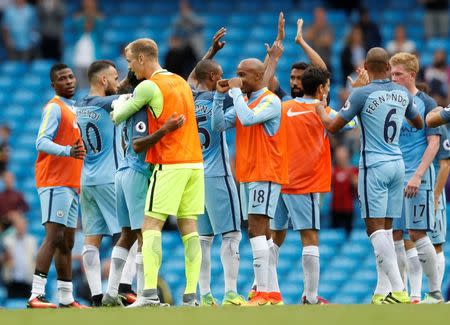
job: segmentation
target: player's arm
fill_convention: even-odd
[[[428,143],[425,151],[422,157],[421,163],[419,165],[414,174],[408,182],[405,188],[405,197],[410,198],[416,196],[418,192],[420,187],[421,181],[425,173],[428,169],[433,161],[439,149],[440,141],[440,135],[430,135],[426,137]]]
[[[113,104],[113,109],[112,118],[113,122],[117,125],[126,120],[131,116],[137,112],[144,106],[148,105],[154,108],[158,107],[162,110],[162,94],[158,86],[152,81],[148,80],[144,80],[136,87],[132,97],[126,100],[122,100],[118,99]],[[162,112],[160,110],[158,115]]]
[[[61,117],[61,110],[59,106],[53,103],[46,106],[43,111],[42,118],[36,143],[36,147],[37,151],[44,152],[51,155],[67,157],[71,156],[78,159],[83,159],[86,153],[83,144],[78,142],[72,145],[64,146],[55,143],[54,140],[58,130]]]
[[[169,133],[174,131],[183,126],[186,120],[184,115],[179,115],[175,113],[166,121],[164,125],[152,134],[147,135],[147,123],[144,128],[139,128],[139,123],[146,123],[147,119],[147,115],[144,109],[143,112],[145,113],[141,120],[134,124],[132,143],[134,151],[138,153],[145,151],[160,141],[163,137]],[[141,112],[136,113],[140,114]]]
[[[445,108],[441,107],[437,107],[430,112],[426,115],[426,123],[428,127],[435,127],[448,123],[450,120],[450,106],[449,106]]]
[[[341,130],[342,131],[348,131],[357,128],[359,124],[358,123],[357,117],[353,117],[353,119],[346,124]],[[338,112],[330,108],[330,110],[328,114],[330,118],[335,118],[338,114]]]
[[[283,12],[280,12],[278,20],[277,31],[277,35],[275,41],[277,41],[281,42],[284,40],[285,36],[285,31],[284,27],[285,23],[284,14]],[[269,60],[269,56],[267,53],[264,60],[264,67],[266,68],[268,64]]]
[[[443,159],[439,160],[439,170],[438,174],[436,178],[436,182],[434,190],[434,194],[435,210],[436,211],[438,207],[439,199],[447,182],[450,170],[450,158],[446,159]]]
[[[405,113],[405,117],[410,125],[418,129],[423,129],[424,125],[424,123],[422,118],[413,100],[412,95],[408,94],[409,99],[409,103],[406,109]],[[425,117],[427,114],[427,112],[425,112]]]
[[[274,78],[277,65],[283,53],[284,49],[282,42],[277,40],[273,43],[272,47],[269,47],[269,45],[265,44],[267,52],[268,57],[268,62],[263,76],[264,84],[269,86],[270,85],[270,81]]]
[[[327,67],[325,63],[318,53],[307,43],[303,37],[303,33],[302,29],[303,23],[303,19],[298,19],[297,22],[297,33],[295,38],[295,42],[300,45],[305,53],[308,57],[311,63],[315,66],[323,69],[327,69]]]
[[[226,42],[221,40],[226,34],[226,28],[222,27],[216,33],[213,37],[213,41],[210,47],[201,60],[210,59],[211,59],[225,46]],[[195,66],[194,68],[191,72],[187,80],[189,84],[195,87],[197,86],[198,82],[197,78],[195,74]]]
[[[271,95],[266,96],[254,109],[250,109],[245,101],[241,90],[242,84],[242,80],[239,78],[233,78],[228,81],[230,89],[230,95],[233,99],[233,104],[239,119],[243,126],[249,126],[263,123],[280,115],[281,109],[281,102],[277,96]]]
[[[233,105],[232,99],[225,94],[229,89],[228,80],[219,80],[216,85],[216,91],[213,98],[213,104],[211,122],[211,126],[213,131],[217,132],[221,132],[225,130],[230,128],[235,127],[237,115]],[[226,99],[231,103],[225,104]],[[225,109],[223,108],[226,107],[226,112],[224,113]]]

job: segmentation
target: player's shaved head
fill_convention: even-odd
[[[387,52],[387,51],[382,48],[378,47],[374,47],[369,50],[366,57],[366,67],[369,72],[378,73],[386,72],[388,70],[389,64],[389,56]]]
[[[253,58],[242,60],[239,64],[237,68],[237,73],[238,77],[242,80],[242,91],[248,94],[252,92],[256,91],[264,87],[263,81],[265,68],[263,63],[259,59]]]
[[[258,59],[254,58],[248,58],[250,59],[245,59],[241,61],[238,67],[239,70],[239,68],[244,69],[248,71],[252,71],[255,73],[260,73],[264,74],[264,69],[265,71],[264,65],[265,64]]]
[[[198,81],[200,82],[204,82],[208,80],[212,74],[220,72],[221,69],[219,64],[216,62],[210,59],[204,59],[200,61],[199,61],[196,66],[194,70],[195,75]]]
[[[147,38],[143,38],[135,40],[126,46],[125,51],[129,51],[134,55],[132,56],[137,56],[141,54],[151,59],[156,59],[158,56],[158,48],[156,42],[151,39]]]

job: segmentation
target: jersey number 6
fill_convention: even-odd
[[[396,115],[396,109],[391,109],[388,113],[385,120],[384,127],[384,139],[386,143],[392,143],[396,135],[397,131],[397,125],[395,121],[390,119],[395,113]],[[389,138],[389,129],[392,128],[392,134]]]

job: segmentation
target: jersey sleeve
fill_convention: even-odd
[[[422,99],[425,105],[425,110],[424,117],[426,117],[428,113],[438,106],[435,100],[430,97],[426,96],[425,95]],[[425,124],[426,136],[433,135],[442,135],[442,128],[438,127],[434,128],[427,127]]]
[[[226,97],[224,93],[215,92],[213,100],[213,105],[211,122],[211,126],[213,131],[220,132],[230,128],[234,127],[236,123],[236,112],[233,106],[228,107],[226,112],[224,112],[224,104]],[[231,100],[231,105],[233,104],[232,99]]]
[[[148,135],[148,120],[147,113],[145,109],[141,109],[140,111],[135,114],[131,117],[131,125],[133,129],[132,132],[132,139],[135,139],[143,137],[147,135]]]
[[[441,140],[439,150],[436,156],[437,160],[445,160],[450,159],[450,145],[446,126],[443,125],[439,127],[441,132]]]
[[[238,88],[234,88],[230,90],[230,94],[233,99],[233,103],[238,117],[243,126],[248,126],[263,123],[276,117],[280,116],[281,108],[281,104],[280,100],[277,96],[273,95],[269,95],[264,97],[258,104],[254,109],[250,109],[245,101],[243,97],[242,91]]]
[[[154,82],[149,80],[145,80],[138,85],[135,89],[133,94],[131,98],[125,101],[121,101],[117,102],[114,106],[113,115],[113,123],[118,124],[128,119],[132,115],[140,110],[143,106],[150,105],[153,98],[157,95],[162,95],[158,87]],[[155,111],[157,118],[161,113],[162,109],[157,115]]]
[[[441,119],[442,118],[446,123],[450,122],[450,105],[446,107],[440,112]]]
[[[344,105],[338,113],[337,115],[344,119],[346,121],[350,121],[360,112],[361,112],[364,107],[365,103],[367,99],[367,94],[366,96],[362,88],[357,88],[352,92],[347,100]]]
[[[414,101],[412,97],[408,92],[409,103],[407,107],[406,106],[405,117],[410,120],[415,118],[419,113],[417,106]]]
[[[48,154],[59,156],[70,156],[71,146],[63,146],[58,144],[53,141],[56,135],[58,130],[61,117],[61,109],[57,104],[53,103],[46,106],[43,111],[41,122],[38,135],[36,142],[36,149],[39,151],[44,152]]]
[[[353,119],[348,122],[341,130],[342,131],[348,131],[354,129],[358,127],[358,124],[357,117],[353,117]],[[327,112],[330,117],[331,118],[335,118],[338,114],[338,112],[337,112],[331,108]]]

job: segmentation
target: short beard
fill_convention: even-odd
[[[291,97],[294,98],[298,98],[296,97],[302,98],[304,95],[304,93],[302,89],[296,88],[291,88]]]
[[[111,89],[106,89],[105,92],[105,96],[109,96],[117,94],[118,93]]]

